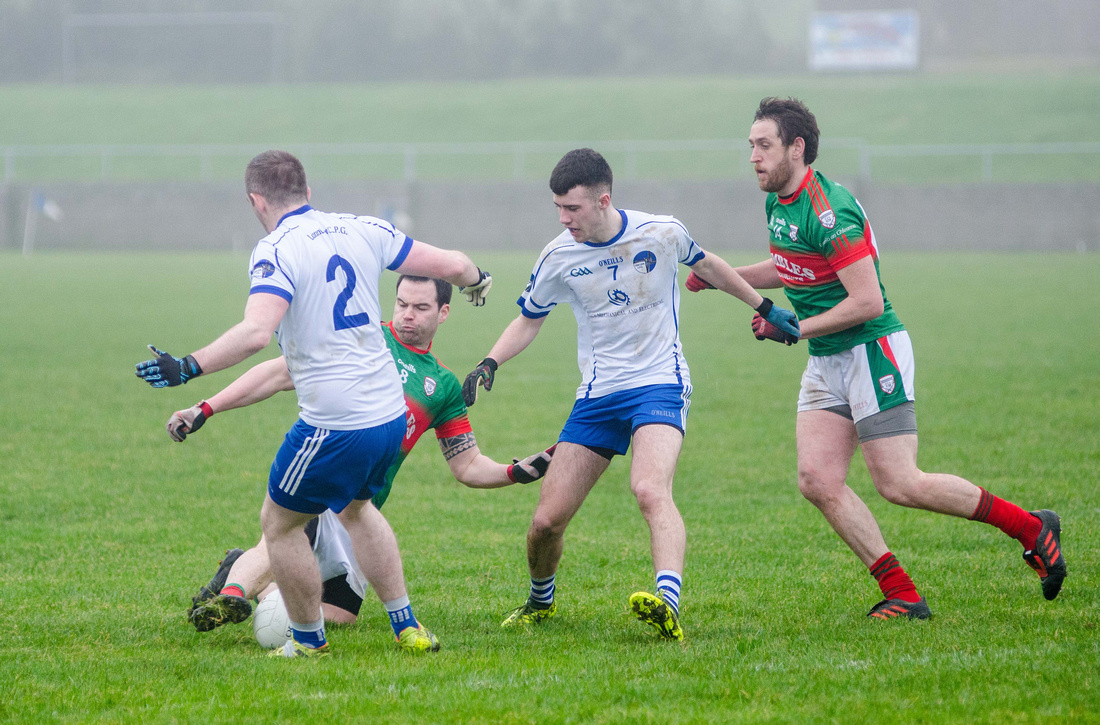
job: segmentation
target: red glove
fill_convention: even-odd
[[[686,287],[689,291],[696,292],[708,289],[715,289],[715,287],[693,271],[691,271],[686,281]]]
[[[762,341],[766,339],[770,339],[788,345],[797,344],[798,338],[782,330],[769,322],[758,313],[755,313],[752,319],[751,326],[756,339]]]

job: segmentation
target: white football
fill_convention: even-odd
[[[276,589],[266,597],[256,606],[253,618],[253,626],[255,638],[261,646],[267,649],[273,649],[281,646],[291,638],[290,620],[280,591]]]

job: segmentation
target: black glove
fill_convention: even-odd
[[[513,465],[508,467],[507,474],[510,480],[517,483],[526,484],[541,479],[545,474],[551,461],[557,444],[545,450],[521,460],[513,458]]]
[[[150,345],[149,349],[159,356],[155,359],[145,361],[136,365],[136,375],[141,378],[155,388],[178,386],[185,383],[189,380],[202,374],[201,368],[191,354],[182,359],[177,358]]]
[[[479,383],[487,391],[491,390],[498,364],[493,358],[485,357],[473,371],[466,376],[462,386],[462,394],[464,402],[467,407],[473,406],[477,399]]]

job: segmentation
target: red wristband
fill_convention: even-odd
[[[208,419],[214,415],[212,408],[207,401],[203,400],[198,405],[204,416]]]

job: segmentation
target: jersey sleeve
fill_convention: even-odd
[[[452,419],[441,425],[435,427],[436,438],[441,440],[472,432],[472,428],[467,413]]]
[[[564,258],[562,251],[566,245],[552,245],[545,250],[537,261],[527,286],[517,301],[522,313],[525,317],[536,319],[546,316],[560,302],[568,300],[569,289],[563,280],[561,262]]]
[[[390,223],[378,218],[366,216],[354,217],[355,222],[360,226],[362,233],[378,250],[379,258],[382,267],[391,271],[397,269],[405,260],[412,246],[414,240],[394,227]]]
[[[682,231],[678,238],[678,251],[679,255],[678,260],[680,263],[690,267],[705,257],[705,254],[701,247],[693,240],[687,230],[679,220],[673,219],[677,227]]]
[[[435,430],[437,438],[442,439],[471,432],[471,428],[466,407],[461,394],[461,387],[456,376],[448,370],[445,375],[441,376],[440,389],[444,396],[438,404],[439,408],[433,417],[432,426]]]
[[[295,287],[295,277],[293,261],[285,254],[280,254],[277,245],[265,238],[259,242],[254,250],[249,262],[250,288],[250,295],[260,293],[275,294],[290,303],[293,298]]]
[[[833,270],[841,269],[867,256],[873,256],[873,249],[866,219],[852,199],[852,203],[841,202],[834,210],[834,224],[832,230],[822,225],[823,234],[821,244],[821,251]]]

